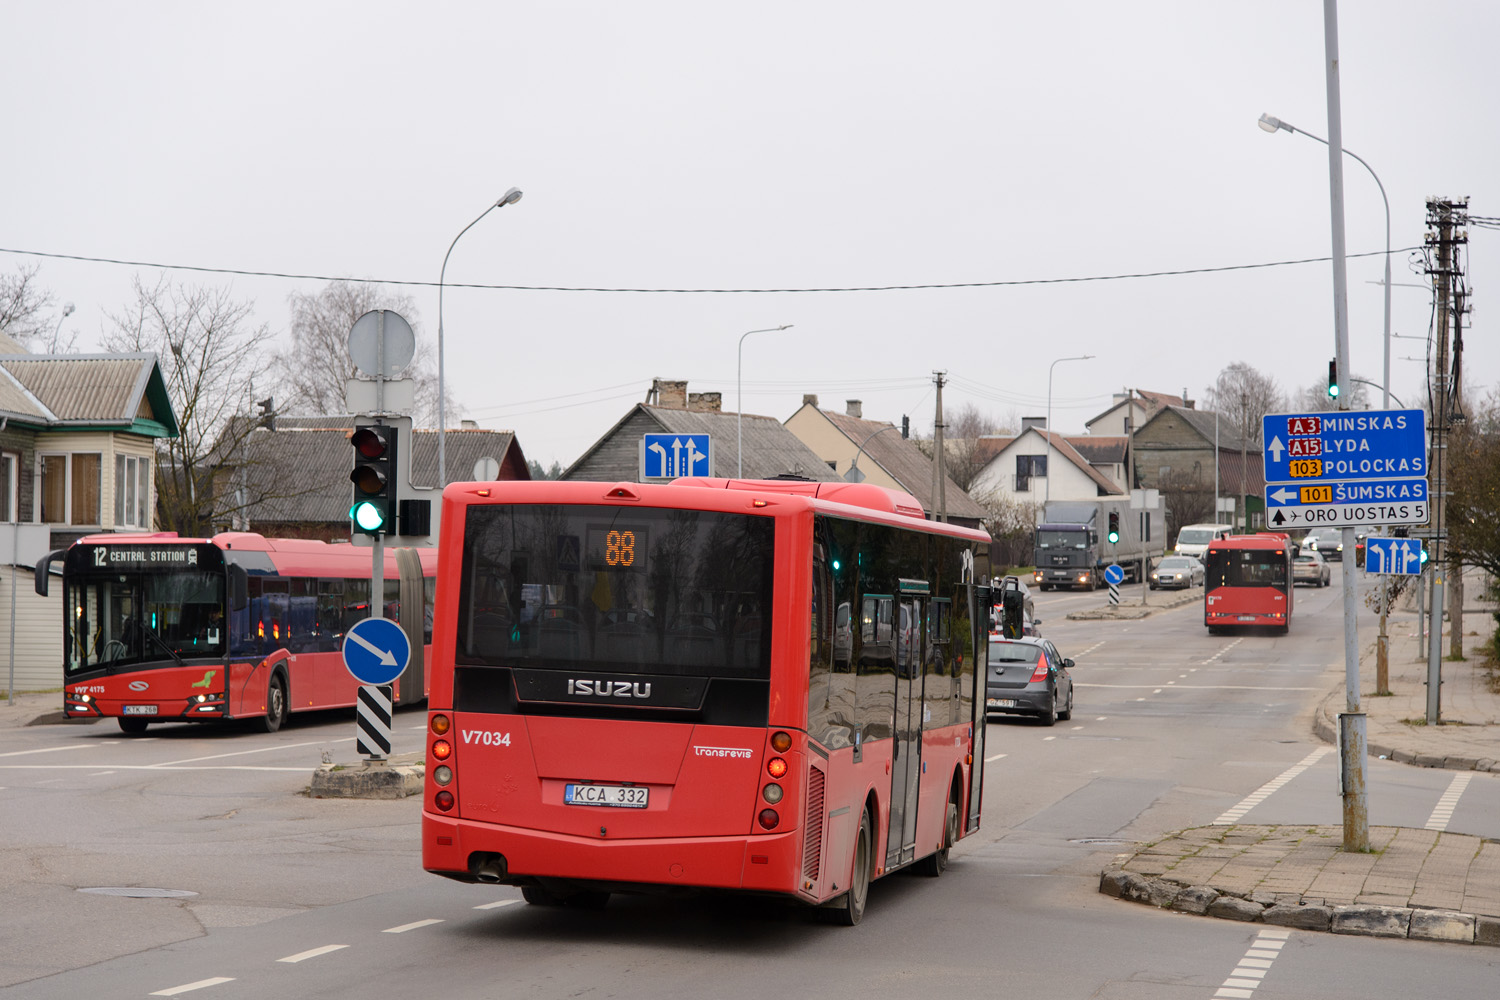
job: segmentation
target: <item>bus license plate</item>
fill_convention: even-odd
[[[1238,615],[1238,621],[1245,622],[1253,622],[1256,620],[1256,616],[1252,615]]]
[[[987,700],[987,707],[1008,708],[1014,708],[1017,704],[1016,700],[1012,699],[1005,699],[991,698]]]
[[[591,784],[566,784],[564,798],[565,804],[633,808],[646,808],[648,804],[649,788],[634,786]]]
[[[159,706],[152,704],[150,705],[127,705],[123,706],[123,713],[126,715],[157,715]]]

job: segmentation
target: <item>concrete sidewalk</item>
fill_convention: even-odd
[[[1121,857],[1101,873],[1100,891],[1115,897],[1191,913],[1337,933],[1500,945],[1500,841],[1433,830],[1383,827],[1370,829],[1371,853],[1344,853],[1342,827],[1225,825],[1190,828]],[[1466,577],[1465,662],[1442,662],[1441,724],[1425,725],[1427,647],[1411,603],[1388,616],[1390,696],[1375,697],[1373,640],[1361,652],[1361,707],[1366,713],[1368,754],[1419,766],[1500,772],[1500,693],[1476,650],[1495,630],[1494,603],[1488,600],[1478,573]],[[1347,706],[1342,673],[1315,712],[1314,732],[1328,742],[1336,741],[1338,715]],[[1443,655],[1449,650],[1448,627],[1444,622]]]

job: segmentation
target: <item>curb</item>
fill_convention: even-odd
[[[1489,758],[1474,758],[1455,756],[1441,756],[1391,748],[1374,742],[1367,742],[1367,754],[1418,767],[1491,772],[1500,772],[1500,760]],[[1330,708],[1330,702],[1340,701],[1345,697],[1342,689],[1332,691],[1323,699],[1314,715],[1313,734],[1326,743],[1337,746],[1338,740],[1337,724],[1334,719],[1336,712]]]
[[[1185,606],[1192,603],[1201,603],[1203,596],[1200,590],[1195,589],[1191,592],[1161,604],[1143,605],[1138,604],[1111,606],[1107,605],[1097,608],[1087,610],[1070,612],[1064,616],[1066,620],[1136,620],[1148,617],[1155,612],[1170,610]]]
[[[1192,886],[1167,878],[1148,878],[1111,865],[1100,872],[1099,892],[1112,897],[1184,913],[1307,930],[1356,935],[1473,944],[1500,947],[1500,918],[1443,910],[1359,904],[1330,906],[1294,893],[1255,893],[1245,897],[1204,886]]]
[[[364,761],[359,765],[322,764],[313,774],[307,793],[311,798],[378,799],[401,799],[422,793],[426,768],[420,754],[399,756],[410,759],[383,761]]]

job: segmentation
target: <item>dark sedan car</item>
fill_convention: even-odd
[[[1074,664],[1073,660],[1062,657],[1049,639],[1028,637],[1003,639],[992,636],[989,643],[986,685],[986,714],[1026,714],[1038,718],[1044,725],[1052,726],[1058,719],[1070,719],[1073,707],[1073,684],[1069,670]]]

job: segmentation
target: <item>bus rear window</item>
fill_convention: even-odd
[[[568,505],[494,505],[468,507],[456,658],[462,664],[714,677],[768,678],[774,522],[768,517],[685,510]]]

